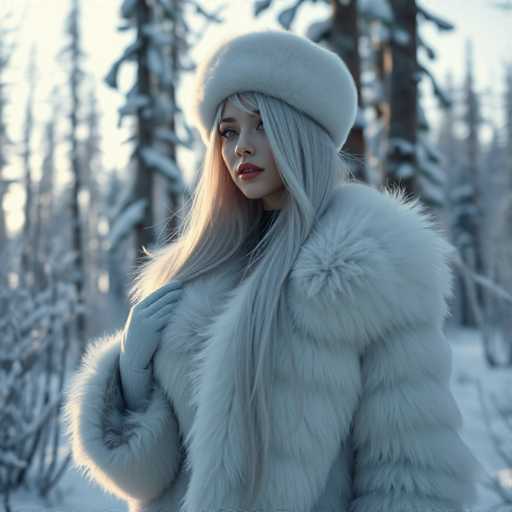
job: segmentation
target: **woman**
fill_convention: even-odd
[[[131,294],[133,307],[125,329],[92,343],[70,387],[66,407],[66,419],[76,465],[112,493],[128,501],[131,511],[200,512],[221,510],[395,512],[457,511],[476,500],[476,481],[481,467],[458,434],[463,419],[449,388],[451,351],[442,330],[453,281],[448,262],[452,249],[417,200],[406,202],[402,194],[379,190],[347,180],[339,153],[357,116],[357,93],[351,76],[340,57],[302,37],[283,31],[261,31],[231,37],[213,48],[197,69],[192,116],[208,149],[202,175],[178,238],[152,253],[136,275]],[[243,162],[264,169],[251,178],[237,174]]]

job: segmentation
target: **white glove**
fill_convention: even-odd
[[[152,370],[150,366],[153,355],[157,349],[161,339],[161,332],[169,321],[169,315],[173,312],[177,302],[182,297],[183,287],[181,281],[172,281],[151,294],[139,303],[131,308],[124,328],[121,342],[120,363],[120,372],[122,385],[127,408],[131,410],[136,410],[141,408],[150,392],[151,376]]]

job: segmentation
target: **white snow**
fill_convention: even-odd
[[[309,39],[315,42],[319,42],[326,33],[331,29],[332,23],[330,17],[325,19],[313,22],[309,25],[306,31],[305,36]]]
[[[499,455],[491,439],[490,431],[494,431],[504,444],[508,441],[508,452],[510,458],[510,425],[506,428],[498,412],[492,405],[492,397],[496,396],[498,403],[510,398],[509,390],[512,384],[512,372],[506,368],[489,370],[486,365],[479,334],[476,330],[464,329],[450,329],[447,333],[452,349],[453,357],[452,364],[453,369],[451,382],[452,390],[461,410],[464,420],[462,437],[485,468],[489,476],[496,478],[505,485],[510,497],[511,504],[504,505],[502,500],[485,485],[479,485],[479,503],[473,510],[478,511],[487,511],[493,506],[502,504],[496,511],[503,512],[512,512],[512,482],[509,476],[512,470]]]
[[[390,137],[388,141],[389,149],[390,152],[395,152],[393,151],[398,150],[400,154],[405,156],[412,154],[415,150],[415,145],[408,141],[404,139],[396,137]]]
[[[149,105],[149,100],[147,96],[135,93],[133,93],[128,95],[125,103],[118,109],[120,116],[133,115],[137,113],[139,108]]]
[[[431,180],[420,174],[418,177],[419,185],[420,183],[422,197],[434,204],[444,205],[446,201],[446,197],[445,189],[440,186],[435,182]]]
[[[395,171],[396,176],[402,179],[406,179],[411,178],[415,175],[417,170],[415,165],[412,164],[408,162],[402,162],[400,163],[399,163],[397,168]]]
[[[150,46],[147,51],[147,63],[150,70],[156,75],[160,75],[163,65],[161,51],[160,53],[159,49],[153,46]]]
[[[397,27],[393,29],[393,37],[395,42],[403,46],[408,46],[410,43],[410,36],[407,31]]]
[[[140,199],[133,203],[124,210],[120,216],[116,219],[107,239],[107,249],[112,250],[127,236],[132,233],[134,225],[142,220],[147,201],[144,199]]]
[[[391,23],[393,20],[393,16],[392,11],[387,0],[359,0],[358,5],[359,12],[373,18],[378,19]]]
[[[427,21],[429,21],[436,25],[439,30],[450,31],[454,29],[454,25],[450,22],[432,13],[431,11],[427,10],[421,5],[417,5],[418,13],[421,16]]]
[[[167,155],[163,155],[156,147],[143,147],[140,151],[142,158],[147,165],[157,171],[165,177],[166,177],[173,181],[175,180],[179,182],[181,179],[181,172],[176,163]]]
[[[353,126],[361,129],[365,129],[366,128],[368,123],[367,122],[365,117],[365,113],[364,109],[358,108],[356,118]]]

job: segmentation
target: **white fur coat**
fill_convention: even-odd
[[[417,203],[406,203],[401,195],[381,192],[363,184],[349,183],[337,188],[327,209],[304,244],[285,286],[289,315],[277,344],[277,379],[271,405],[270,467],[255,509],[264,512],[455,512],[476,502],[476,483],[483,468],[459,436],[463,418],[450,390],[451,351],[442,329],[453,282],[448,262],[452,249]],[[91,343],[69,386],[65,409],[66,425],[76,465],[108,491],[129,502],[131,512],[211,512],[237,510],[242,484],[240,480],[240,418],[234,395],[234,358],[226,343],[237,315],[244,283],[238,284],[243,262],[235,259],[228,267],[189,283],[166,329],[154,360],[154,385],[145,410],[135,412],[124,410],[118,367],[120,331]]]

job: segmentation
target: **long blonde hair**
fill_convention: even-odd
[[[271,398],[273,367],[272,343],[277,339],[277,318],[283,318],[283,286],[301,247],[310,232],[315,221],[324,211],[335,186],[348,178],[348,168],[342,152],[338,150],[326,130],[310,117],[277,98],[251,91],[231,95],[218,106],[200,177],[175,241],[165,243],[147,256],[136,272],[130,294],[130,302],[136,303],[173,278],[186,282],[223,264],[240,251],[261,219],[263,209],[262,200],[248,200],[234,184],[222,159],[218,126],[227,100],[249,113],[259,110],[280,176],[288,193],[286,201],[275,221],[255,247],[247,254],[251,259],[245,270],[252,269],[245,282],[249,290],[243,299],[247,301],[235,330],[238,365],[236,375],[236,386],[245,424],[241,428],[241,434],[245,436],[244,468],[246,468],[246,499],[250,504],[261,488],[263,474],[268,457],[270,427],[268,402]]]

